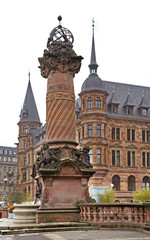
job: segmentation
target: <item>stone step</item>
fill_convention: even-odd
[[[75,227],[77,226],[63,227],[52,227],[38,228],[22,229],[15,229],[5,230],[1,230],[1,235],[12,235],[27,234],[34,233],[49,232],[66,231],[84,231],[93,230],[97,230],[99,229],[98,226],[92,226],[88,225],[90,226],[79,226]]]

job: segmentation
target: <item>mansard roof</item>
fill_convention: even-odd
[[[141,116],[140,112],[139,107],[142,101],[143,97],[143,90],[144,92],[144,102],[147,103],[146,106],[150,106],[150,87],[141,86],[128,84],[120,83],[117,82],[103,81],[104,87],[105,85],[106,90],[109,94],[109,96],[107,98],[107,111],[108,115],[112,115],[116,116],[116,114],[111,113],[109,106],[108,108],[109,101],[110,103],[114,90],[117,99],[120,104],[118,109],[118,113],[117,116],[129,118],[139,118],[146,119],[150,118],[150,113],[148,114],[148,118],[143,116]],[[134,114],[132,115],[127,115],[125,109],[125,105],[134,106]],[[130,91],[130,95],[129,93]]]
[[[29,80],[26,94],[24,102],[23,107],[20,114],[20,121],[18,122],[39,122],[40,124],[40,120],[36,104],[33,93],[31,85],[30,80]]]
[[[128,84],[122,83],[117,82],[103,81],[103,85],[105,89],[105,91],[107,91],[109,95],[107,97],[107,114],[110,116],[120,117],[138,119],[142,119],[149,120],[150,118],[150,111],[148,112],[148,116],[141,116],[140,107],[150,108],[150,87],[141,86]],[[112,113],[109,105],[112,103],[117,104],[119,105],[118,109],[118,113]],[[128,115],[126,112],[125,106],[129,105],[127,106],[132,106],[134,107],[134,111],[133,115]],[[76,103],[76,110],[80,108],[81,104],[78,98],[78,103]],[[143,91],[144,93],[144,98],[143,95]]]

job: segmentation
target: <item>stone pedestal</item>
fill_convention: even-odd
[[[36,215],[37,209],[41,206],[38,204],[18,204],[14,205],[15,208],[13,212],[14,212],[15,216],[13,222],[15,224],[23,224],[36,223]]]
[[[77,204],[82,202],[93,202],[89,195],[88,182],[89,178],[96,172],[92,168],[89,161],[88,150],[86,147],[82,150],[78,150],[67,146],[60,148],[49,149],[49,145],[47,143],[43,148],[39,154],[39,158],[37,159],[37,163],[36,167],[38,170],[38,175],[39,187],[38,192],[41,192],[41,206],[38,211],[37,215],[38,223],[42,222],[51,221],[69,221],[78,221],[79,217],[79,209],[77,208]],[[43,155],[43,160],[41,159]]]

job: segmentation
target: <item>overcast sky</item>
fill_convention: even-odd
[[[0,145],[5,146],[15,146],[14,143],[18,142],[18,126],[19,116],[24,100],[28,83],[28,73],[30,68],[31,78],[31,83],[41,121],[44,125],[46,117],[45,108],[46,90],[47,80],[41,77],[39,68],[38,57],[42,57],[44,48],[46,48],[47,40],[52,29],[58,25],[57,15],[62,15],[62,25],[70,30],[74,36],[74,49],[78,55],[82,55],[84,58],[81,69],[74,79],[75,91],[76,97],[80,91],[83,81],[88,77],[89,73],[88,65],[90,60],[92,37],[92,20],[94,17],[95,23],[95,35],[96,57],[99,66],[98,71],[99,76],[104,80],[127,83],[146,86],[150,86],[150,0],[94,0],[90,1],[78,0],[73,1],[69,0],[59,0],[55,1],[45,0],[1,0],[0,3],[0,88]]]

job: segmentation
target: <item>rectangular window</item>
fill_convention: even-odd
[[[126,165],[131,166],[131,162],[130,151],[128,151],[127,154],[127,160],[128,164]]]
[[[112,150],[112,166],[120,166],[120,150]]]
[[[30,164],[30,154],[28,154],[28,164]]]
[[[133,167],[135,166],[135,151],[127,151],[127,165]]]
[[[101,137],[101,125],[97,125],[97,137]]]
[[[120,128],[115,128],[113,127],[111,131],[112,140],[120,140]]]
[[[147,167],[150,167],[150,152],[147,152]]]
[[[27,146],[27,142],[25,141],[24,141],[24,148],[25,150]]]
[[[84,125],[82,128],[82,138],[84,138]]]
[[[127,140],[130,141],[135,141],[135,129],[127,129]]]
[[[118,105],[114,105],[113,103],[112,108],[112,112],[114,113],[118,113]]]
[[[150,152],[142,152],[142,166],[145,167],[150,167]]]
[[[150,131],[148,130],[142,130],[142,142],[150,142]]]
[[[83,104],[82,105],[84,110],[85,106],[85,99],[83,99]]]
[[[142,166],[145,167],[146,166],[145,163],[146,163],[145,160],[145,152],[142,152]]]
[[[116,158],[117,162],[117,166],[120,166],[120,151],[117,151],[117,160]]]
[[[112,166],[115,166],[115,150],[112,150]]]
[[[80,144],[80,132],[78,132],[78,141]]]
[[[24,157],[24,166],[28,165],[27,164],[26,157]]]
[[[93,164],[93,149],[90,149],[89,153],[90,159],[90,163]]]
[[[132,106],[128,106],[128,115],[133,115],[133,107]]]
[[[101,149],[99,147],[97,150],[97,164],[101,164]]]
[[[147,142],[150,142],[150,131],[147,131]]]
[[[92,137],[92,125],[88,125],[88,137]]]

